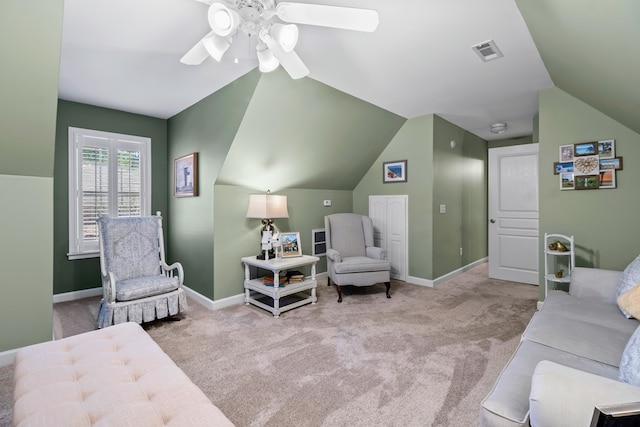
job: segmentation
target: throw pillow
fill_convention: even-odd
[[[635,318],[640,320],[640,287],[638,284],[618,297],[617,300],[618,305],[621,309],[625,311]]]
[[[638,327],[628,342],[622,355],[619,371],[619,381],[636,386],[640,386],[640,327]]]
[[[616,292],[616,299],[629,290],[637,285],[640,281],[640,256],[638,256],[626,267],[623,273],[618,282]],[[623,314],[628,318],[634,317],[622,307],[618,304],[619,307]]]

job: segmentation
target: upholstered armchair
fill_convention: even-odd
[[[98,219],[100,261],[103,290],[103,295],[97,321],[98,328],[129,321],[142,323],[175,315],[187,309],[186,296],[182,287],[184,276],[182,265],[178,263],[167,265],[165,261],[161,214],[157,212],[156,216],[140,217],[124,217],[114,218],[102,216]]]
[[[374,247],[373,232],[373,223],[370,217],[357,214],[344,213],[325,216],[325,231],[327,251],[328,286],[333,280],[338,293],[338,303],[342,302],[342,292],[341,287],[346,285],[361,286],[368,286],[383,282],[386,287],[386,296],[390,299],[390,263],[386,258],[386,253],[382,248]]]

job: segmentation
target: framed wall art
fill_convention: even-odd
[[[198,179],[198,153],[192,153],[187,155],[174,159],[174,180],[173,193],[174,197],[194,197],[198,195],[198,189],[197,185]]]
[[[563,145],[559,146],[559,161],[553,163],[554,174],[559,176],[560,190],[613,189],[617,187],[617,171],[623,170],[623,157],[615,157],[615,139],[603,140]]]
[[[392,161],[383,163],[383,183],[403,182],[407,182],[407,160],[402,160],[400,161]]]

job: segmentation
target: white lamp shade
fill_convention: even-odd
[[[264,194],[250,194],[249,204],[246,215],[247,218],[289,218],[287,207],[287,196],[282,195]]]
[[[264,43],[260,43],[256,46],[258,61],[259,59],[259,68],[261,72],[267,73],[273,71],[280,65],[279,61],[275,58],[268,47]]]
[[[291,52],[295,47],[298,40],[298,29],[296,25],[292,24],[288,24],[288,25],[276,23],[271,26],[269,32],[272,38],[276,40],[280,45],[285,52]]]
[[[220,62],[224,54],[231,45],[223,39],[217,36],[212,34],[211,37],[206,37],[202,39],[202,43],[205,48],[211,57],[213,57],[216,61]]]
[[[212,3],[208,11],[208,22],[213,31],[218,35],[224,37],[231,35],[235,32],[240,22],[240,15],[234,10],[230,9],[225,5],[221,3]]]

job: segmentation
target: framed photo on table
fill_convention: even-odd
[[[302,250],[301,245],[300,236],[299,232],[281,232],[280,235],[280,239],[282,258],[297,257],[302,256]]]
[[[198,195],[198,189],[197,185],[198,179],[198,153],[192,153],[187,155],[174,159],[174,184],[173,193],[174,197],[193,197]]]

